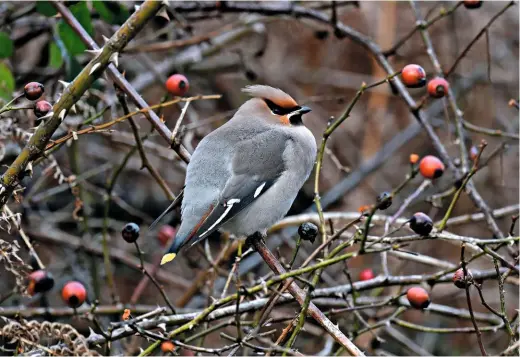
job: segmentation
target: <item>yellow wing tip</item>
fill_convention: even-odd
[[[176,253],[167,253],[162,257],[161,262],[160,264],[163,265],[169,262],[170,262],[175,259],[176,255]]]

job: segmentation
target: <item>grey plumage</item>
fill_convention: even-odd
[[[247,236],[258,231],[263,233],[286,214],[290,208],[298,192],[312,171],[316,154],[316,142],[311,132],[303,125],[283,125],[291,118],[292,113],[285,117],[271,113],[265,102],[265,98],[253,98],[242,105],[231,120],[208,135],[199,143],[188,166],[181,210],[182,222],[170,251],[175,254],[184,244],[193,244],[205,238],[215,230],[221,228],[238,236]],[[269,95],[269,100],[281,102],[295,110],[295,116],[311,111],[298,106],[291,97],[279,90],[265,86],[256,86],[249,91],[256,95]]]

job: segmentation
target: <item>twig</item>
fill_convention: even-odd
[[[152,275],[146,270],[144,262],[143,257],[142,251],[141,251],[137,242],[137,240],[134,244],[136,248],[140,262],[140,268],[142,271],[148,278],[154,284],[161,294],[164,300],[170,309],[172,313],[172,314],[176,314],[175,308],[173,306],[171,302],[161,286],[158,283]]]
[[[487,356],[486,351],[482,342],[482,337],[473,313],[472,305],[471,300],[469,289],[471,284],[465,282],[465,291],[468,308],[471,316],[471,320],[475,329],[475,331],[480,349],[483,356]],[[463,270],[464,276],[464,281],[467,281],[468,273],[467,269],[464,255],[465,249],[465,243],[461,243],[461,266]]]
[[[448,208],[445,215],[437,227],[438,231],[441,232],[446,226],[447,222],[460,195],[468,183],[471,178],[476,172],[479,165],[479,161],[483,151],[487,144],[485,141],[482,141],[479,148],[479,151],[476,158],[474,160],[473,166],[462,182],[460,186],[455,193],[449,207]]]
[[[482,35],[486,33],[495,20],[499,17],[511,6],[515,5],[515,1],[511,1],[488,21],[488,22],[479,32],[473,39],[464,49],[454,62],[450,68],[450,69],[445,72],[445,76],[448,77],[451,75],[459,63],[465,56],[471,48]]]
[[[59,100],[54,104],[50,118],[46,120],[44,124],[39,126],[22,151],[1,177],[0,190],[0,207],[4,205],[13,192],[21,173],[25,171],[27,165],[41,155],[51,137],[60,125],[72,106],[102,73],[105,68],[110,64],[113,55],[117,55],[124,47],[156,13],[162,5],[160,2],[146,1],[116,32],[103,48],[101,52],[86,65],[73,81],[65,89]],[[57,2],[56,7],[68,10],[63,4]]]
[[[328,332],[333,336],[335,340],[347,350],[351,355],[358,356],[364,356],[363,352],[356,347],[338,328],[311,302],[308,307],[309,314]],[[252,238],[252,243],[257,251],[268,265],[275,273],[280,274],[286,273],[284,269],[273,254],[269,250],[261,237]],[[305,299],[305,293],[296,284],[292,283],[288,288],[291,293],[298,302],[299,304],[303,306]]]
[[[9,205],[4,205],[2,209],[6,213],[8,217],[13,223],[17,229],[25,245],[29,251],[30,255],[33,256],[40,270],[41,269],[45,269],[45,266],[39,257],[31,243],[31,242],[29,238],[21,227],[19,221],[15,220],[15,216],[8,206]]]

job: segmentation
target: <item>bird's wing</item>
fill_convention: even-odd
[[[226,183],[218,202],[193,234],[191,239],[192,245],[206,238],[223,224],[232,218],[268,190],[283,172],[285,167],[283,156],[289,138],[282,133],[274,131],[270,131],[257,135],[252,139],[238,143],[232,162],[232,174]]]

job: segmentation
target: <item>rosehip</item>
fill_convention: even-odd
[[[175,348],[175,345],[170,341],[163,341],[161,345],[161,351],[164,353],[173,352]]]
[[[440,98],[445,96],[445,95],[448,91],[449,87],[449,83],[445,79],[440,77],[438,77],[431,79],[428,83],[427,90],[430,96],[436,98]]]
[[[87,294],[86,290],[82,283],[75,281],[70,281],[63,286],[62,293],[62,297],[65,302],[72,308],[76,308],[80,306],[85,302]]]
[[[162,226],[158,233],[157,237],[161,245],[161,246],[165,247],[168,242],[175,234],[176,230],[172,226],[168,225],[163,225],[165,226]]]
[[[414,307],[420,309],[424,309],[429,306],[430,302],[430,300],[428,292],[424,289],[420,287],[411,287],[407,292],[407,298],[410,304]]]
[[[433,227],[433,223],[430,217],[427,215],[421,212],[416,212],[412,217],[409,222],[410,228],[416,233],[422,236],[426,236],[432,231]]]
[[[374,278],[375,276],[372,270],[368,268],[363,270],[362,270],[359,275],[359,280],[362,281],[370,280]]]
[[[405,85],[410,88],[416,88],[424,86],[426,83],[426,74],[424,70],[421,66],[414,64],[409,64],[404,67],[401,74],[402,80]]]
[[[465,289],[469,281],[471,281],[473,278],[472,274],[468,268],[466,277],[464,277],[464,272],[462,268],[460,268],[454,273],[453,278],[453,282],[455,286],[461,289]]]
[[[36,100],[41,97],[41,96],[44,92],[44,87],[41,83],[35,82],[31,82],[27,84],[26,84],[24,88],[24,94],[25,98],[32,101]]]
[[[301,224],[298,229],[298,233],[301,239],[304,240],[309,241],[314,244],[315,239],[318,234],[318,228],[315,224],[308,222]]]
[[[52,105],[48,102],[44,100],[42,100],[35,103],[34,106],[33,110],[36,117],[40,118],[48,114],[52,109]]]
[[[139,226],[135,223],[131,222],[133,223],[127,223],[124,227],[122,231],[122,236],[125,241],[129,243],[132,243],[136,241],[139,237],[140,231]]]
[[[54,285],[54,280],[51,273],[44,270],[36,270],[29,275],[28,291],[29,295],[33,296],[37,293],[43,293],[48,291],[52,289]]]
[[[468,9],[476,9],[481,7],[482,5],[482,1],[476,0],[464,0],[463,3],[464,7]]]
[[[167,79],[166,84],[166,89],[172,94],[176,96],[183,96],[189,89],[189,84],[188,80],[184,75],[180,74],[174,74]]]
[[[421,159],[419,166],[419,170],[422,176],[429,179],[435,179],[441,177],[445,169],[445,167],[441,160],[434,156],[428,155]]]
[[[390,193],[388,192],[384,192],[379,195],[378,196],[376,200],[377,202],[378,207],[380,210],[384,210],[388,208],[392,205],[392,197]]]
[[[411,164],[416,164],[419,160],[419,155],[415,154],[411,154],[409,158],[410,165]]]

